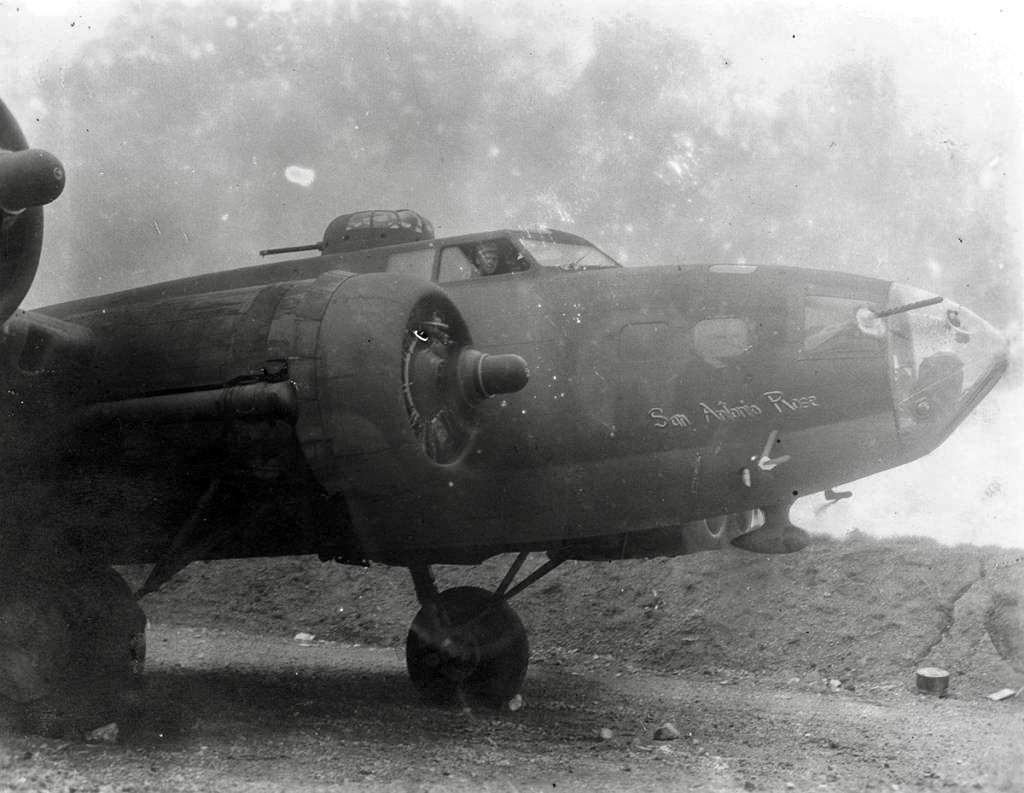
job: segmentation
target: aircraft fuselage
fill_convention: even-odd
[[[424,409],[401,382],[418,342],[408,334],[402,292],[364,286],[388,277],[391,262],[431,261],[418,275],[437,279],[447,249],[486,237],[476,236],[328,255],[190,279],[46,309],[41,313],[90,330],[95,340],[89,360],[58,351],[40,372],[23,375],[23,388],[39,388],[51,372],[77,372],[70,396],[77,409],[41,419],[69,438],[50,452],[34,451],[62,484],[53,489],[74,529],[104,543],[119,561],[143,561],[161,553],[182,522],[235,523],[208,550],[218,556],[319,552],[399,563],[406,560],[473,561],[504,550],[548,550],[644,530],[670,530],[701,518],[778,504],[906,462],[936,446],[992,384],[1003,364],[1000,342],[988,326],[970,314],[973,336],[951,345],[960,355],[959,385],[916,418],[906,404],[917,382],[926,334],[951,338],[947,305],[898,312],[876,328],[856,325],[858,309],[898,307],[919,294],[887,281],[821,270],[735,265],[577,269],[531,266],[520,272],[445,281],[439,284],[461,316],[474,347],[487,354],[519,354],[529,365],[529,383],[521,390],[481,401],[468,419],[439,403]],[[231,384],[287,382],[295,387],[292,422],[269,416],[222,415],[218,420],[113,413],[102,421],[95,408],[200,394]],[[199,516],[194,506],[215,478],[232,494],[217,509]],[[525,232],[491,234],[518,244]]]

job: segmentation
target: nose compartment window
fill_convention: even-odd
[[[879,356],[884,353],[885,325],[874,313],[879,307],[863,300],[811,294],[805,297],[803,353],[805,357],[835,358]]]
[[[1005,345],[1001,337],[990,325],[967,309],[923,291],[894,283],[888,303],[899,311],[886,318],[889,329],[893,386],[899,428],[906,438],[912,437],[914,428],[945,424],[977,390],[982,388],[1005,355]]]
[[[715,317],[698,322],[694,329],[694,349],[705,362],[717,369],[725,367],[727,363],[750,352],[753,346],[749,325],[746,319],[738,317]]]

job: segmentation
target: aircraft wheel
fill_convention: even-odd
[[[52,599],[30,592],[11,592],[9,585],[0,597],[0,710],[16,721],[22,722],[30,731],[51,734],[55,731],[42,706],[34,707],[35,703],[40,703],[60,688],[70,663],[71,637],[59,605]]]
[[[124,581],[113,569],[86,564],[70,553],[52,564],[38,563],[15,571],[5,567],[0,585],[0,712],[22,730],[52,736],[75,735],[118,719],[134,706],[145,655],[145,618]]]
[[[519,617],[503,598],[495,600],[489,591],[474,587],[457,587],[440,593],[436,609],[432,604],[421,609],[412,624],[407,638],[406,651],[407,668],[414,686],[429,703],[440,705],[451,705],[461,701],[472,701],[492,707],[499,707],[508,702],[518,693],[525,678],[529,656],[529,647],[525,629]],[[440,609],[447,623],[442,626],[436,613]]]
[[[752,523],[752,513],[748,511],[739,513],[732,513],[705,519],[705,523],[708,535],[712,540],[720,542],[724,545],[748,530]]]

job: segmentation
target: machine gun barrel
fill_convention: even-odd
[[[323,251],[323,242],[318,242],[304,245],[275,248],[265,249],[259,251],[260,256],[274,255],[299,252],[314,251]]]

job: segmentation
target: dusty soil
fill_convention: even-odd
[[[567,564],[513,601],[531,632],[532,658],[522,709],[512,712],[441,710],[421,706],[405,676],[402,644],[416,606],[407,575],[401,570],[345,568],[306,558],[195,564],[144,604],[151,620],[147,708],[111,742],[58,741],[10,734],[0,737],[0,789],[25,790],[788,790],[1023,790],[1024,786],[1024,695],[995,703],[984,696],[1002,688],[1024,688],[1024,552],[972,547],[945,548],[927,540],[877,540],[855,535],[845,542],[820,538],[804,552],[784,557],[760,557],[733,550],[669,560],[607,564]],[[497,582],[507,558],[472,569],[439,569],[441,586]],[[925,664],[951,671],[950,696],[941,699],[914,691],[914,670]],[[678,727],[678,740],[656,740],[654,731],[666,721]],[[292,638],[300,630],[318,636],[308,647]]]

